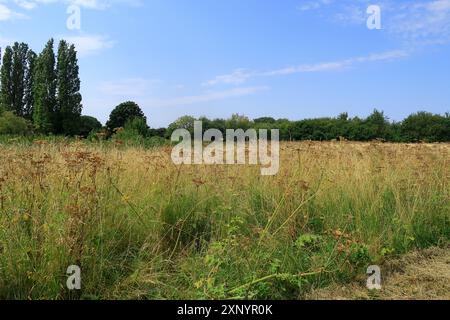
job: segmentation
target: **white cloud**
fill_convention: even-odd
[[[117,96],[138,97],[144,96],[149,94],[152,89],[154,85],[161,82],[158,80],[149,80],[141,78],[130,78],[126,79],[117,81],[109,81],[101,83],[99,87],[99,91],[107,95]]]
[[[158,100],[150,100],[145,103],[145,105],[153,107],[170,107],[183,106],[214,101],[222,100],[237,97],[251,95],[270,89],[266,86],[260,86],[258,87],[245,87],[233,88],[228,90],[218,91],[212,91],[204,92],[198,95],[184,96],[166,99]]]
[[[356,64],[366,63],[380,61],[390,61],[400,59],[408,56],[409,52],[402,50],[394,50],[380,53],[376,53],[365,56],[351,58],[337,61],[325,62],[314,64],[306,64],[288,67],[262,72],[251,71],[245,72],[241,69],[235,70],[232,74],[218,76],[204,83],[210,86],[221,84],[242,84],[247,80],[256,77],[266,77],[288,75],[302,73],[325,72],[341,70],[352,66]]]
[[[15,3],[20,7],[26,10],[30,10],[35,8],[37,5],[37,3],[32,1],[22,0],[14,0]]]
[[[143,5],[143,0],[13,0],[13,2],[20,7],[24,9],[29,10],[33,9],[40,5],[46,5],[51,4],[64,3],[68,5],[77,5],[84,8],[91,9],[103,10],[108,8],[116,4],[121,4],[136,7]]]
[[[4,4],[0,3],[0,21],[5,21],[12,20],[18,18],[23,18],[26,17],[22,14],[14,11]]]
[[[297,8],[300,12],[316,9],[320,14],[319,16],[330,21],[348,25],[352,24],[364,27],[368,17],[366,10],[369,5],[377,4],[381,7],[382,23],[382,29],[389,34],[398,40],[402,41],[404,45],[410,46],[436,44],[445,44],[450,42],[450,0],[379,0],[375,1],[369,0],[342,0],[338,1],[324,0],[317,0],[315,1],[307,1]]]
[[[386,26],[387,30],[392,34],[402,39],[408,44],[416,45],[419,44],[444,44],[450,42],[450,0],[435,0],[433,1],[410,2],[401,6],[398,11],[392,11],[391,18],[387,19]]]
[[[297,7],[298,10],[301,11],[308,11],[318,9],[325,5],[331,4],[334,1],[332,0],[317,0],[313,1],[308,1],[304,2]]]
[[[96,101],[97,104],[109,104],[104,101],[111,101],[116,102],[120,100],[128,99],[136,101],[140,104],[145,107],[157,108],[185,106],[240,97],[256,94],[271,89],[266,86],[238,87],[224,90],[206,90],[197,94],[187,95],[178,95],[175,93],[186,86],[179,85],[172,87],[172,91],[176,95],[170,95],[165,97],[161,96],[154,96],[153,92],[158,92],[165,91],[160,89],[161,80],[149,79],[138,77],[121,80],[107,81],[101,82],[96,91],[101,93],[102,101]],[[159,90],[154,90],[157,85]],[[110,102],[111,105],[115,103]]]
[[[108,39],[107,37],[98,35],[82,35],[78,36],[70,36],[60,37],[75,45],[77,51],[79,56],[83,57],[91,55],[96,54],[106,49],[110,48],[114,45],[114,41]]]
[[[201,85],[206,86],[212,86],[218,84],[230,84],[237,85],[243,83],[249,78],[253,75],[252,74],[247,72],[243,69],[235,69],[231,74],[223,75],[218,76],[213,79],[206,82]]]

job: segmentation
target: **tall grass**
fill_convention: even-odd
[[[447,246],[450,235],[450,146],[446,144],[403,145],[370,143],[282,143],[280,173],[273,177],[261,177],[259,168],[251,166],[174,166],[170,160],[170,147],[147,149],[114,143],[102,144],[55,140],[51,142],[9,142],[1,145],[0,192],[0,299],[151,299],[206,298],[300,299],[312,288],[324,286],[333,282],[344,282],[364,273],[367,266],[413,249],[437,245]],[[82,268],[82,292],[75,296],[65,288],[67,267],[74,264]]]

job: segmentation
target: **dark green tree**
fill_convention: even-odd
[[[363,140],[383,139],[387,138],[388,131],[389,127],[389,120],[385,117],[384,113],[379,111],[375,109],[371,115],[364,121],[364,126],[365,130],[363,135]]]
[[[59,44],[56,70],[57,76],[57,100],[54,118],[54,127],[55,133],[61,134],[72,135],[76,134],[82,110],[80,88],[79,69],[76,51],[74,45],[68,45],[66,41],[61,40]]]
[[[12,111],[18,116],[24,116],[24,108],[25,82],[25,78],[27,66],[27,61],[28,45],[24,43],[20,43],[16,42],[13,46],[12,75]]]
[[[419,112],[411,115],[402,122],[401,127],[401,134],[404,141],[408,141],[417,142],[421,141],[432,142],[439,142],[450,141],[450,123],[448,118],[426,112]]]
[[[35,52],[30,49],[27,54],[27,65],[25,77],[25,81],[24,104],[24,112],[23,116],[28,120],[32,120],[33,112],[34,99],[33,88],[34,72],[37,56]]]
[[[81,116],[79,120],[78,133],[78,135],[85,137],[87,137],[91,132],[100,130],[102,128],[102,124],[94,117],[88,116]]]
[[[0,111],[13,111],[13,90],[12,81],[13,59],[13,51],[11,47],[7,45],[3,58],[3,62],[0,73],[0,86],[1,84],[0,93]]]
[[[276,120],[274,118],[270,117],[263,117],[255,119],[252,121],[255,123],[265,123],[272,124],[276,122]]]
[[[119,104],[111,113],[109,119],[106,126],[111,132],[118,128],[124,127],[127,122],[135,118],[141,118],[147,121],[147,120],[143,112],[138,105],[134,102],[129,101]]]
[[[54,122],[54,112],[56,108],[56,85],[55,58],[53,46],[54,46],[54,40],[50,39],[37,59],[34,75],[33,88],[34,102],[33,119],[35,127],[39,132],[46,133],[54,132],[53,124]]]

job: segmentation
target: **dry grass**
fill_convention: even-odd
[[[316,290],[307,295],[307,299],[332,300],[377,299],[390,300],[450,300],[450,248],[431,248],[413,252],[399,258],[386,261],[382,267],[383,283],[382,289],[378,292],[368,291],[365,286],[365,278],[359,281],[345,286],[333,285],[327,288]]]
[[[447,244],[449,237],[450,186],[450,144],[403,145],[372,143],[282,143],[280,173],[273,177],[262,177],[257,166],[174,166],[170,160],[170,147],[148,150],[117,145],[75,143],[48,143],[41,141],[30,146],[17,143],[0,146],[0,298],[35,299],[60,299],[72,297],[65,288],[65,269],[74,263],[83,267],[83,298],[284,298],[291,299],[304,298],[310,289],[353,280],[370,263],[382,261],[391,254],[400,254],[416,248]]]

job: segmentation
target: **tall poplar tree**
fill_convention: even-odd
[[[1,85],[0,92],[0,111],[9,111],[13,110],[13,97],[12,76],[13,54],[12,48],[10,46],[6,46],[3,58],[3,63],[1,67],[0,74],[0,81]]]
[[[43,133],[49,133],[54,132],[54,122],[55,120],[54,113],[56,109],[56,80],[54,46],[54,39],[49,40],[44,49],[37,58],[34,75],[33,88],[34,101],[33,120],[37,130]]]
[[[33,87],[34,77],[34,73],[36,62],[37,56],[34,51],[30,49],[27,54],[27,64],[25,76],[25,81],[24,104],[24,117],[29,120],[32,120],[34,100]]]
[[[27,61],[28,45],[24,43],[20,43],[16,42],[12,48],[13,52],[12,67],[12,111],[18,116],[24,116],[24,105],[25,83],[25,77],[27,66]]]
[[[67,42],[61,39],[58,50],[57,68],[57,109],[55,113],[56,120],[55,127],[56,132],[69,135],[77,134],[79,121],[82,109],[81,101],[79,72],[78,61],[74,44],[69,46]]]

